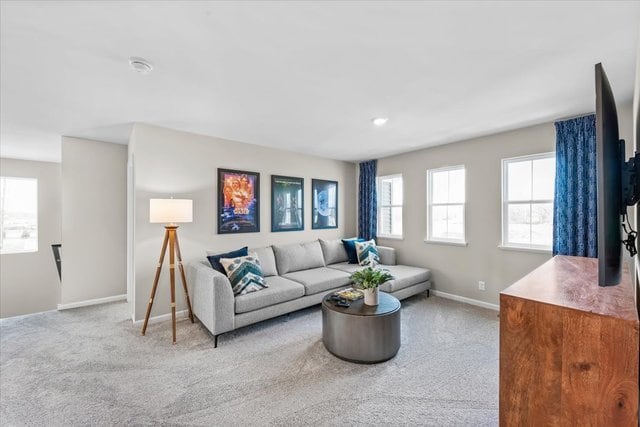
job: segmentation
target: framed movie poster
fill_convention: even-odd
[[[260,228],[259,211],[260,213],[259,198],[260,191],[259,188],[260,173],[225,169],[218,168],[218,234],[242,233],[259,232]]]
[[[312,229],[338,228],[338,182],[324,180],[312,179]]]
[[[271,175],[271,231],[274,232],[304,230],[304,178]]]

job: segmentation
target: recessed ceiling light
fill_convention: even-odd
[[[372,119],[373,124],[377,126],[382,126],[387,123],[388,119],[389,118],[383,117],[377,117]]]
[[[150,73],[153,69],[153,64],[143,58],[139,57],[129,57],[129,63],[132,69],[137,72],[142,74],[146,74]]]

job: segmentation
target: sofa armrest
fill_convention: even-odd
[[[235,302],[231,285],[227,277],[202,262],[194,262],[187,265],[188,284],[189,282],[191,290],[190,290],[193,312],[196,317],[215,335],[234,330]]]
[[[396,265],[396,253],[394,248],[381,246],[377,246],[378,253],[380,258],[380,263],[384,265]]]

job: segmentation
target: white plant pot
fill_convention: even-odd
[[[379,287],[374,287],[376,288],[366,289],[363,290],[364,294],[364,304],[371,306],[375,306],[379,304]]]

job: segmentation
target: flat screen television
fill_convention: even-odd
[[[596,107],[597,176],[598,248],[598,270],[600,286],[613,286],[620,283],[622,263],[622,246],[626,247],[633,257],[636,252],[635,241],[636,233],[631,227],[627,214],[627,207],[638,203],[640,192],[640,156],[637,152],[629,161],[625,161],[625,141],[619,139],[617,111],[612,89],[601,63],[595,65]],[[622,237],[623,231],[626,236]]]

